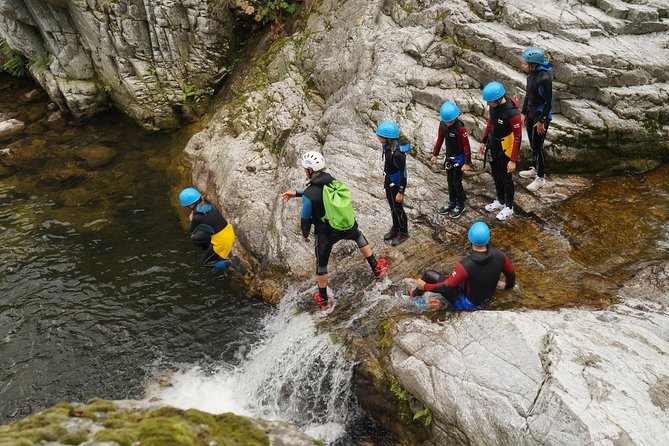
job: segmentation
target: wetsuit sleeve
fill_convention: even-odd
[[[509,258],[504,253],[505,261],[503,268],[503,273],[505,277],[505,289],[512,289],[515,285],[515,273],[514,268]]]
[[[530,86],[530,80],[529,76],[528,76],[526,84],[525,95],[521,110],[522,115],[527,115],[529,100],[529,93],[528,93]]]
[[[488,136],[492,128],[492,122],[490,118],[489,118],[487,122],[487,124],[481,140],[482,143],[486,143]]]
[[[449,289],[456,288],[458,285],[466,280],[468,276],[467,272],[460,262],[458,263],[452,273],[443,281],[438,283],[432,284],[426,284],[424,288],[427,292],[428,291],[444,294],[448,293]]]
[[[405,189],[407,185],[406,164],[406,155],[402,152],[401,156],[397,157],[397,163],[396,165],[400,172],[401,178],[399,189],[399,193],[404,194]]]
[[[545,101],[543,109],[541,113],[540,121],[546,121],[551,111],[553,99],[552,84],[552,79],[550,75],[545,71],[539,84],[539,88],[543,90],[543,97]]]
[[[471,162],[470,153],[470,147],[468,135],[467,131],[465,127],[461,127],[457,134],[457,142],[459,146],[462,150],[465,156],[464,164],[468,164]]]
[[[302,197],[304,192],[304,190],[302,189],[298,189],[294,191],[296,192],[296,197]]]
[[[521,144],[522,130],[522,126],[521,115],[510,117],[509,124],[512,130],[513,137],[513,141],[512,152],[510,158],[514,162],[518,160],[520,144]]]
[[[301,231],[303,237],[308,237],[310,233],[311,229],[313,213],[313,208],[312,203],[307,196],[303,195],[302,196],[301,224]]]
[[[435,157],[439,155],[442,146],[445,138],[442,128],[442,127],[441,123],[438,128],[438,131],[437,140],[433,149],[433,154]]]

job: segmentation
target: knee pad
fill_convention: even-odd
[[[356,241],[358,248],[362,248],[368,245],[369,243],[361,232],[359,236],[356,240]]]

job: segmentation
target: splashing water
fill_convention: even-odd
[[[346,428],[358,415],[358,406],[351,388],[354,363],[345,358],[343,347],[333,343],[329,335],[317,331],[314,316],[299,310],[298,306],[303,296],[290,289],[277,309],[266,318],[263,340],[254,345],[245,359],[235,366],[228,364],[217,365],[213,370],[207,370],[200,365],[178,371],[170,378],[170,386],[164,388],[154,384],[147,389],[147,399],[158,399],[166,404],[185,409],[194,408],[213,413],[233,412],[237,414],[293,422],[309,435],[330,443],[345,435]]]

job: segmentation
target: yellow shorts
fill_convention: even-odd
[[[235,236],[234,231],[231,224],[227,223],[229,224],[222,230],[215,234],[211,238],[211,243],[215,252],[222,258],[224,259],[229,257],[233,244],[235,240]]]

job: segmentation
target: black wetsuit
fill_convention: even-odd
[[[543,178],[545,175],[545,164],[544,143],[548,128],[552,119],[551,111],[553,98],[552,87],[552,77],[550,72],[552,68],[549,63],[544,63],[528,73],[526,85],[526,95],[523,103],[522,112],[525,117],[525,125],[533,157],[533,164],[537,171],[537,176]],[[538,133],[535,126],[538,122],[542,122],[545,130],[543,134]]]
[[[360,249],[369,244],[355,222],[352,228],[342,231],[332,228],[327,221],[322,220],[326,213],[323,203],[323,186],[335,180],[328,172],[322,172],[310,182],[305,190],[296,192],[296,196],[302,197],[301,230],[303,236],[308,238],[313,224],[315,231],[315,249],[317,264],[316,275],[327,274],[327,266],[333,245],[340,240],[354,240]]]
[[[384,187],[388,203],[391,211],[392,219],[392,230],[404,235],[408,235],[408,220],[403,206],[403,202],[398,202],[394,199],[398,193],[404,194],[407,183],[406,154],[401,151],[400,147],[402,144],[396,141],[396,150],[392,151],[390,143],[384,146],[383,154],[384,160]]]
[[[191,240],[198,246],[205,251],[202,257],[202,263],[206,266],[211,266],[222,259],[214,250],[211,240],[212,236],[225,229],[228,225],[227,221],[216,207],[212,205],[209,201],[205,200],[204,203],[197,204],[194,209],[193,218],[190,224],[189,230],[191,235]]]

